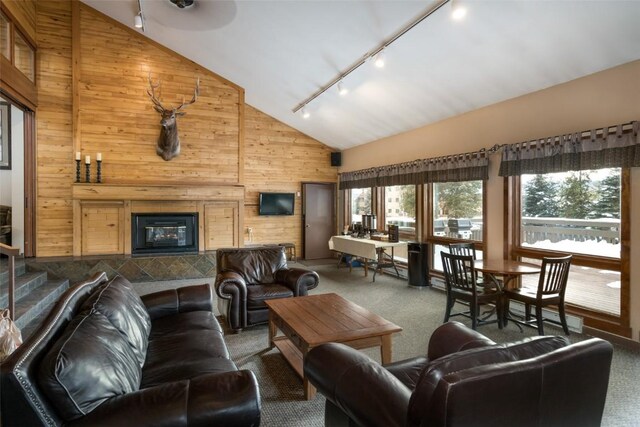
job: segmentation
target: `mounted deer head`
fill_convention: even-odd
[[[156,153],[166,161],[168,161],[180,154],[180,143],[177,128],[177,117],[187,114],[180,110],[196,101],[199,94],[199,78],[197,81],[193,96],[190,101],[185,103],[183,98],[183,103],[176,108],[170,109],[164,108],[157,97],[155,91],[160,85],[160,80],[156,85],[152,81],[150,73],[148,77],[150,88],[147,92],[154,105],[154,109],[162,115],[161,124],[162,128],[157,142]]]

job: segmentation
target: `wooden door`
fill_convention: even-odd
[[[304,258],[308,260],[328,258],[331,258],[333,255],[328,246],[328,241],[336,232],[335,183],[303,183],[302,187],[303,191],[303,230]]]

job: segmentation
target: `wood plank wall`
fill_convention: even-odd
[[[244,184],[246,189],[244,216],[221,211],[219,218],[244,218],[244,242],[248,238],[246,227],[254,228],[253,243],[295,242],[299,249],[302,241],[301,198],[296,198],[296,215],[292,217],[258,217],[257,194],[261,191],[300,192],[302,181],[337,182],[337,169],[330,166],[330,148],[245,104],[243,89],[127,28],[83,4],[73,6],[79,13],[75,52],[79,58],[74,69],[72,54],[72,2],[68,0],[39,0],[37,13],[38,81],[40,104],[37,113],[38,204],[36,253],[38,257],[71,255],[73,250],[73,215],[71,189],[75,176],[74,152],[78,151],[91,156],[94,165],[97,151],[103,154],[103,182],[118,184]],[[155,147],[160,128],[160,115],[154,111],[146,93],[148,71],[156,79],[162,79],[161,98],[163,104],[175,104],[192,96],[196,79],[200,77],[200,97],[196,103],[185,108],[187,114],[178,120],[183,153],[167,163],[155,154]],[[225,224],[208,227],[226,229]]]
[[[337,168],[329,166],[331,149],[312,138],[269,116],[254,108],[247,105],[245,112],[245,175],[246,179],[245,206],[245,223],[244,234],[245,242],[249,243],[247,228],[252,228],[252,243],[279,243],[288,242],[295,243],[298,250],[298,256],[302,255],[302,197],[295,197],[294,216],[258,216],[258,200],[259,192],[301,192],[303,182],[337,182]]]
[[[202,185],[208,183],[239,183],[239,103],[244,94],[241,88],[226,83],[207,70],[168,52],[116,23],[99,17],[89,7],[81,7],[80,38],[79,96],[80,100],[79,139],[83,158],[86,153],[94,159],[97,152],[102,152],[104,183],[177,183]],[[170,161],[166,161],[156,154],[156,144],[161,128],[160,123],[161,115],[153,109],[153,105],[146,92],[149,88],[148,77],[150,72],[153,81],[161,84],[157,91],[163,106],[168,109],[177,107],[185,100],[189,101],[193,95],[197,79],[200,79],[200,93],[196,102],[184,108],[186,115],[178,118],[178,127],[181,143],[181,154]]]
[[[71,94],[72,80],[71,57],[72,44],[71,29],[71,3],[67,1],[40,0],[38,4],[37,27],[38,61],[36,81],[40,98],[36,113],[37,165],[36,256],[72,255],[73,239],[71,185],[74,179],[75,167],[71,160],[73,155],[72,138],[72,98]]]

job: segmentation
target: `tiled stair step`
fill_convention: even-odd
[[[6,258],[0,259],[0,288],[8,283],[9,274],[8,267],[8,262]],[[23,259],[19,259],[15,261],[15,270],[16,278],[21,275],[25,273],[26,269],[26,265]]]
[[[55,305],[56,301],[50,303],[45,307],[42,310],[41,314],[32,320],[25,326],[20,329],[22,337],[23,342],[32,335],[35,331],[39,329],[43,322],[50,312]]]
[[[15,290],[15,295],[16,303],[37,288],[47,281],[47,272],[28,272],[16,277]],[[8,280],[7,283],[2,283],[0,286],[0,308],[8,307]]]
[[[16,325],[21,329],[35,319],[40,318],[47,307],[52,303],[56,301],[65,290],[69,288],[69,283],[68,279],[59,279],[57,280],[48,280],[42,285],[34,289],[26,296],[16,302]]]

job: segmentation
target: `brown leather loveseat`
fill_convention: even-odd
[[[108,281],[105,272],[69,288],[58,301],[40,328],[2,364],[0,382],[2,427],[31,426],[209,426],[213,425],[256,426],[260,424],[260,400],[257,381],[252,372],[238,369],[230,359],[220,326],[212,312],[212,294],[210,285],[200,285],[158,292],[140,298],[125,278],[117,277]]]
[[[325,426],[363,426],[370,427],[419,426],[480,427],[484,426],[553,427],[584,427],[600,425],[607,392],[613,346],[606,341],[594,338],[571,345],[564,337],[540,336],[508,344],[498,344],[457,322],[449,322],[437,328],[431,336],[427,355],[393,363],[383,367],[360,352],[342,344],[332,343],[319,346],[309,351],[304,364],[305,377],[326,397]]]
[[[264,302],[271,299],[295,297],[307,295],[308,291],[317,287],[320,278],[316,272],[301,268],[288,268],[286,256],[283,246],[263,246],[257,247],[218,249],[216,253],[217,265],[217,275],[215,285],[216,293],[218,297],[218,307],[221,314],[226,317],[230,329],[238,331],[248,326],[267,322],[269,310]]]

